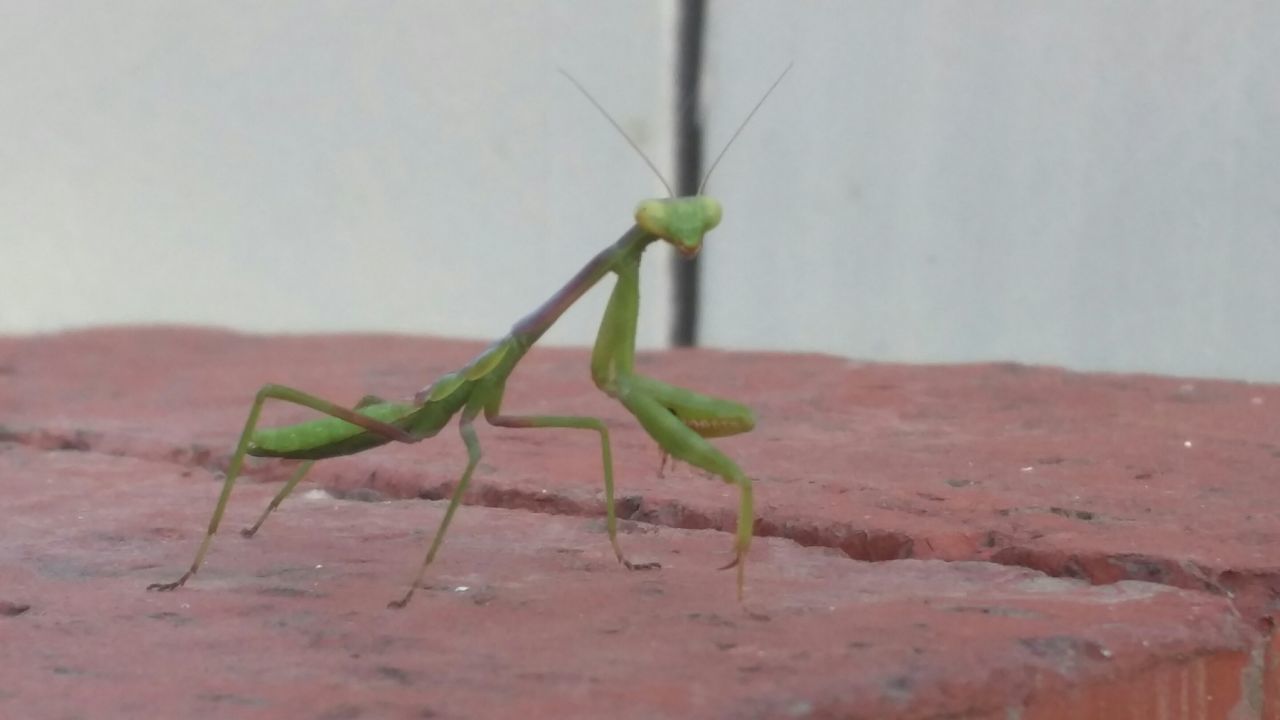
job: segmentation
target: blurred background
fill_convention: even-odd
[[[729,151],[707,187],[725,206],[724,222],[707,237],[696,304],[674,302],[681,282],[665,247],[645,260],[640,346],[661,349],[694,317],[696,345],[827,353],[862,359],[913,362],[1015,361],[1075,368],[1280,381],[1280,2],[1090,2],[724,0],[717,1],[193,2],[130,0],[44,3],[3,0],[0,4],[0,333],[38,333],[109,324],[200,324],[260,332],[393,332],[493,339],[563,284],[580,266],[629,227],[635,202],[666,193],[635,153],[556,70],[572,72],[670,179],[710,161],[783,68],[795,66]],[[562,320],[545,342],[590,345],[608,292],[604,282]]]

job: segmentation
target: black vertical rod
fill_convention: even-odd
[[[706,6],[706,0],[680,0],[677,28],[675,147],[676,161],[675,192],[679,197],[696,194],[702,178],[702,150],[703,130],[700,112],[702,64]],[[676,255],[674,261],[674,322],[671,342],[674,347],[690,347],[697,344],[700,292],[700,255],[688,260]]]

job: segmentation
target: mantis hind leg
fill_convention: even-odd
[[[655,439],[663,450],[675,458],[720,476],[724,481],[739,486],[740,502],[734,547],[735,557],[722,569],[737,568],[737,590],[740,601],[743,595],[745,558],[753,536],[753,524],[754,520],[752,482],[733,461],[713,446],[678,414],[672,403],[697,394],[643,377],[635,376],[618,380],[617,398],[637,419],[649,435]],[[737,432],[744,432],[755,424],[748,409],[745,415],[737,415],[747,426]],[[680,392],[674,393],[660,389],[655,393],[656,386]],[[735,403],[729,403],[736,408],[746,408]]]
[[[402,442],[414,442],[415,438],[397,427],[364,416],[326,400],[286,386],[267,384],[258,391],[229,464],[221,491],[204,537],[188,570],[176,581],[169,583],[156,583],[148,586],[147,590],[168,591],[175,590],[197,573],[219,526],[235,482],[238,477],[253,434],[257,426],[262,407],[267,399],[275,399],[303,406],[352,423],[392,440]],[[269,513],[294,487],[312,463],[306,462],[293,476],[252,529],[256,531]]]
[[[247,538],[253,537],[263,524],[267,518],[290,494],[314,464],[315,460],[308,460],[301,463],[278,493],[272,499],[253,525],[241,529],[241,535]],[[366,407],[384,402],[382,398],[372,395],[365,395],[352,409],[359,410]]]
[[[250,526],[241,529],[240,533],[243,537],[250,538],[254,536],[269,516],[289,495],[314,464],[315,460],[308,460],[302,462],[279,492],[275,495],[254,523]]]

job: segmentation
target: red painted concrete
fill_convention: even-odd
[[[223,466],[256,387],[273,380],[349,403],[367,393],[406,396],[479,351],[479,344],[396,337],[251,337],[210,331],[129,329],[0,340],[0,537],[0,717],[510,717],[703,717],[1278,718],[1276,663],[1268,632],[1280,592],[1280,522],[1274,510],[1280,479],[1280,386],[1094,374],[1004,365],[921,367],[857,364],[827,357],[686,352],[645,356],[642,372],[752,404],[761,420],[754,434],[718,441],[757,481],[759,539],[750,559],[746,605],[735,604],[731,574],[711,570],[728,557],[728,535],[690,530],[733,526],[733,490],[684,466],[657,478],[657,451],[626,413],[590,386],[581,350],[536,350],[513,378],[506,407],[513,412],[597,413],[613,427],[624,513],[637,520],[623,540],[635,559],[662,561],[664,570],[630,574],[616,567],[601,529],[598,445],[586,432],[481,430],[485,454],[469,503],[460,513],[426,589],[405,612],[387,610],[440,514],[440,504],[293,498],[252,542],[224,531],[201,574],[176,594],[144,593],[140,586],[177,575],[189,560],[216,493],[212,471]],[[461,442],[448,432],[431,441],[318,464],[313,483],[351,499],[441,497],[462,468]],[[229,529],[251,520],[275,487],[246,481],[232,501]],[[279,480],[285,463],[255,463],[255,479]],[[274,419],[304,418],[306,411],[277,407]]]

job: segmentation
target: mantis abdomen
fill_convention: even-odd
[[[391,438],[365,429],[338,418],[326,417],[311,421],[280,427],[258,429],[252,435],[246,453],[251,456],[317,460],[354,454],[389,443]],[[457,393],[460,397],[418,406],[400,402],[380,402],[356,409],[359,414],[393,425],[421,439],[433,436],[446,425],[465,399],[468,393]]]

